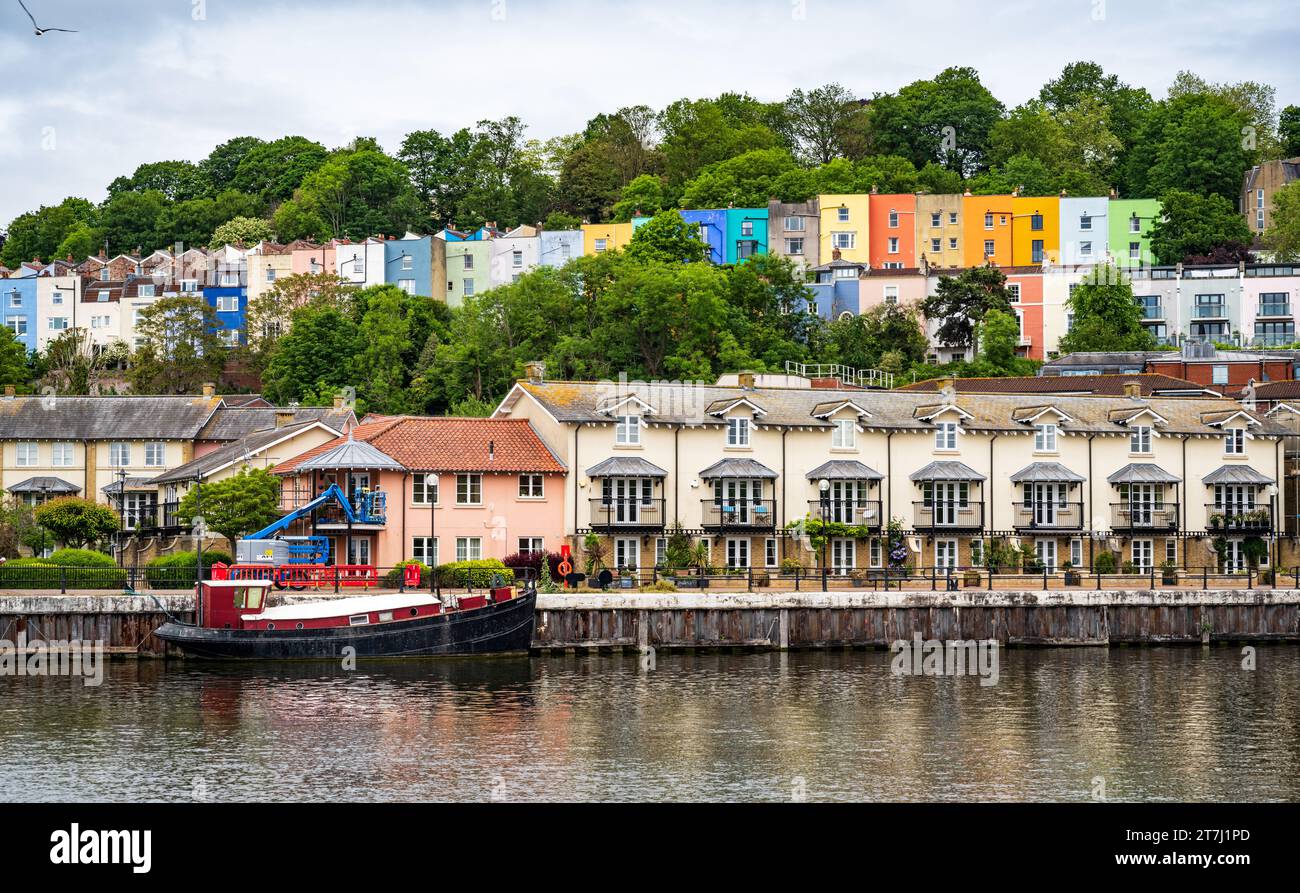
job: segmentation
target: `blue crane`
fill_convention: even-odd
[[[294,522],[309,516],[317,510],[331,503],[338,503],[349,524],[385,524],[386,494],[380,491],[360,492],[355,506],[336,482],[309,502],[293,510],[266,527],[241,539],[238,544],[238,562],[243,563],[304,564],[327,564],[329,560],[329,541],[327,537],[319,536],[287,537],[282,535]]]

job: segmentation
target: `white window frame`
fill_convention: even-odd
[[[832,248],[842,250],[856,250],[856,231],[845,231],[843,232],[832,232]]]
[[[458,537],[456,541],[456,562],[482,560],[482,537]]]
[[[750,430],[751,431],[750,419],[745,417],[727,419],[727,446],[735,448],[748,448],[751,444]]]
[[[764,565],[768,568],[777,568],[780,564],[778,541],[776,537],[767,537],[764,541]]]
[[[524,473],[519,475],[519,498],[535,500],[544,498],[544,475],[537,473]]]
[[[166,446],[164,442],[159,441],[145,442],[145,467],[165,467],[166,461]]]
[[[1243,456],[1246,454],[1246,432],[1245,428],[1236,427],[1225,430],[1224,438],[1224,455]]]
[[[51,446],[51,467],[71,467],[74,463],[74,445],[69,442],[54,442]]]
[[[129,467],[131,464],[131,444],[128,442],[112,442],[109,446],[109,467]]]
[[[637,446],[641,444],[641,425],[642,419],[636,414],[618,416],[615,426],[615,444],[622,446]]]
[[[438,538],[431,536],[413,536],[412,541],[412,558],[421,562],[429,567],[436,567],[438,563]]]
[[[1132,428],[1130,435],[1130,455],[1150,455],[1152,451],[1152,428],[1147,425],[1139,425]]]
[[[19,442],[16,446],[16,467],[34,467],[39,465],[39,445],[34,442]]]
[[[1043,423],[1035,426],[1035,452],[1042,452],[1053,453],[1057,452],[1058,426],[1054,423]]]
[[[456,506],[479,506],[483,505],[482,492],[482,473],[463,473],[457,474],[456,493]]]
[[[833,421],[832,444],[832,449],[856,449],[856,435],[857,423],[851,419],[841,419]]]
[[[439,482],[439,474],[432,472],[419,472],[412,475],[412,490],[411,505],[418,506],[429,506],[438,504]]]
[[[942,422],[936,423],[935,440],[935,450],[948,452],[957,450],[957,437],[959,425],[955,422]]]

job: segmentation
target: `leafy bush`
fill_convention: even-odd
[[[73,548],[65,548],[53,552],[45,561],[51,564],[68,566],[87,567],[117,567],[117,563],[111,555],[93,550]]]
[[[544,554],[548,565],[552,579],[559,578],[559,566],[563,558],[560,553],[552,552],[543,553],[531,552],[519,552],[506,556],[502,561],[508,568],[525,568],[533,570],[534,580],[540,577],[542,559]]]
[[[1103,551],[1096,556],[1094,560],[1094,572],[1100,574],[1110,574],[1115,572],[1116,568],[1116,559],[1114,553],[1107,551]]]
[[[181,551],[153,558],[145,567],[145,579],[152,587],[193,587],[196,556],[195,551]],[[205,575],[210,573],[212,566],[217,563],[231,564],[233,560],[229,553],[214,549],[205,549],[203,553],[203,564]]]
[[[509,584],[514,580],[512,571],[499,559],[482,559],[442,564],[436,570],[440,586],[452,588],[463,588],[471,585],[476,588],[486,588],[490,586],[492,578],[499,575]]]
[[[641,588],[641,592],[656,592],[667,593],[679,591],[677,586],[671,580],[661,579],[654,583]]]
[[[109,537],[119,529],[120,521],[119,515],[110,508],[87,499],[69,496],[52,499],[35,509],[34,514],[36,522],[45,527],[59,543],[81,546],[94,543]]]

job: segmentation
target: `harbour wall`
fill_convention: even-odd
[[[1211,642],[1300,641],[1300,589],[1244,589],[1216,591],[1168,590],[1062,590],[923,592],[595,593],[539,595],[533,648],[539,651],[756,648],[775,649],[886,647],[898,639],[989,640],[1012,646],[1100,646]],[[111,654],[145,657],[171,656],[168,648],[151,634],[171,614],[185,621],[193,618],[193,600],[190,594],[137,595],[67,594],[0,594],[0,640],[30,643],[36,641],[103,641]],[[280,595],[284,602],[317,600],[322,596]]]

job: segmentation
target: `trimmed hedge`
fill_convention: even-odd
[[[499,576],[509,585],[514,583],[514,572],[498,559],[482,559],[440,565],[436,570],[440,585],[451,588],[463,588],[471,585],[475,588],[486,588],[490,586],[492,577]]]
[[[59,565],[82,567],[102,567],[113,568],[117,567],[117,563],[111,555],[91,549],[65,548],[54,551],[45,561],[52,564]]]
[[[122,590],[127,583],[128,573],[125,569],[118,568],[110,557],[107,565],[69,564],[57,564],[51,559],[24,558],[7,561],[0,567],[0,589],[87,589]],[[88,550],[61,550],[79,552]]]

